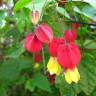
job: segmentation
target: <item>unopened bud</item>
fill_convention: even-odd
[[[35,25],[38,23],[40,15],[38,11],[37,10],[33,10],[30,14],[30,16],[29,14],[31,22]]]

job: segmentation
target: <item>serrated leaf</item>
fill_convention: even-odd
[[[24,7],[31,2],[33,1],[31,0],[19,0],[15,5],[14,7],[14,11],[17,11]]]
[[[46,77],[41,74],[36,74],[32,80],[34,86],[35,86],[41,89],[46,91],[51,92],[50,84],[49,83]]]
[[[79,67],[80,75],[81,75],[81,79],[79,83],[80,88],[84,91],[86,95],[90,95],[96,86],[96,69],[95,65],[96,67],[96,62],[94,61],[95,59],[89,55],[85,54],[85,57],[82,61]]]

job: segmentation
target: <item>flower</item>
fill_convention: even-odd
[[[80,79],[80,76],[77,68],[76,67],[79,63],[81,58],[80,51],[76,44],[72,43],[65,43],[67,44],[60,45],[58,49],[57,59],[58,59],[59,64],[64,68],[65,74],[65,80],[70,84],[73,82],[77,83]]]
[[[39,11],[35,10],[33,10],[29,15],[31,22],[35,25],[38,23],[39,19],[40,16]]]
[[[51,75],[55,75],[53,74],[59,75],[61,71],[61,68],[59,64],[58,63],[57,58],[52,57],[51,56],[47,65],[47,69]]]
[[[76,38],[76,34],[74,30],[66,30],[64,33],[64,37],[66,41],[70,42],[74,42]]]
[[[39,40],[44,43],[48,43],[47,44],[51,42],[53,38],[53,34],[52,30],[46,23],[42,23],[42,24],[36,27],[35,30],[36,35]]]
[[[64,40],[65,39],[59,38],[53,38],[52,42],[50,43],[49,43],[48,47],[48,51],[51,56],[47,65],[47,68],[50,74],[53,75],[54,74],[59,75],[61,71],[61,68],[57,60],[57,50],[60,44],[64,43],[63,39]]]
[[[77,83],[78,83],[78,82],[80,79],[80,75],[77,68],[76,67],[73,69],[67,69],[65,72],[65,79],[67,83],[71,84],[72,82]]]
[[[41,50],[43,46],[43,43],[37,39],[39,38],[35,37],[37,36],[31,33],[28,33],[28,34],[25,39],[25,44],[24,45],[26,50],[31,53],[39,53]]]
[[[80,56],[80,51],[76,44],[72,43],[68,43],[66,44],[60,45],[57,52],[58,52],[57,57],[59,63],[65,70],[68,69],[72,69],[77,65],[80,63],[81,55]]]

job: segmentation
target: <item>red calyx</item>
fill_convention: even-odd
[[[25,41],[25,45],[24,45],[26,50],[31,53],[39,53],[41,50],[43,46],[42,42],[40,42],[36,36],[37,35],[35,35],[31,33],[29,33],[26,37]]]
[[[80,23],[74,23],[73,22],[72,27],[75,32],[77,32],[78,28],[80,27]]]
[[[65,45],[60,45],[58,49],[58,54],[57,58],[59,63],[65,70],[68,69],[72,69],[77,65],[81,62],[80,61],[81,57],[79,48],[77,47],[78,46],[73,43],[69,43]]]
[[[66,30],[64,33],[64,37],[66,41],[70,42],[74,42],[76,38],[76,34],[74,30]]]
[[[42,23],[42,24],[36,27],[35,30],[36,35],[39,40],[44,43],[50,43],[51,42],[53,38],[53,34],[52,30],[46,23]]]
[[[48,49],[49,54],[53,57],[56,57],[57,55],[57,50],[59,46],[59,45],[64,43],[64,39],[62,38],[54,38],[50,44],[49,42]]]
[[[40,63],[42,60],[42,56],[39,54],[35,54],[34,60],[36,61],[34,62]]]

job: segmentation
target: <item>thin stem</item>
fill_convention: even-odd
[[[46,75],[46,68],[45,59],[44,48],[42,48],[42,52],[43,64],[44,75]]]

